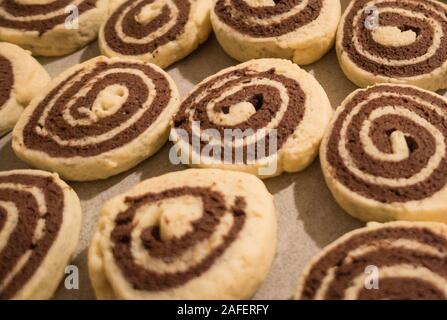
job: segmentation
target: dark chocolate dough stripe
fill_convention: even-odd
[[[9,18],[4,14],[0,14],[0,27],[30,31],[36,31],[42,34],[65,22],[70,13],[65,13],[64,9],[75,1],[71,0],[56,0],[47,4],[21,4],[14,0],[3,0],[0,4],[0,9],[13,17],[22,18],[29,18],[25,20],[21,20]],[[96,8],[97,0],[83,0],[77,6],[79,15]],[[38,15],[43,15],[52,13],[61,9],[62,14],[49,18],[45,18],[37,20],[33,19],[33,16]]]
[[[222,194],[209,188],[199,187],[180,187],[166,190],[159,193],[150,193],[134,198],[126,198],[128,209],[118,214],[115,220],[116,225],[111,234],[111,239],[113,243],[113,255],[116,263],[132,286],[138,290],[157,291],[180,286],[199,276],[209,269],[215,262],[236,239],[243,227],[246,219],[245,211],[246,201],[242,198],[237,198],[232,206],[227,204]],[[201,200],[203,204],[203,212],[201,217],[192,222],[192,230],[177,238],[173,238],[167,241],[161,240],[159,227],[153,227],[144,229],[140,236],[146,250],[151,257],[162,260],[166,263],[174,263],[180,255],[200,242],[210,238],[216,229],[227,210],[231,210],[233,217],[233,223],[228,233],[223,236],[222,243],[211,250],[203,260],[183,271],[172,273],[166,273],[148,270],[136,263],[131,251],[131,236],[134,226],[133,220],[138,209],[144,206],[156,203],[165,199],[174,199],[185,195],[192,196]]]
[[[193,121],[200,121],[201,130],[217,129],[223,138],[225,129],[239,129],[243,131],[250,129],[254,132],[262,129],[275,117],[281,106],[282,101],[278,89],[272,86],[261,84],[257,85],[255,80],[253,85],[247,86],[224,99],[215,105],[215,111],[225,113],[229,107],[240,102],[249,102],[255,107],[256,111],[249,119],[234,126],[224,126],[213,123],[205,110],[208,104],[218,99],[228,91],[250,81],[258,79],[268,79],[280,83],[286,88],[289,100],[285,113],[276,128],[277,132],[277,147],[275,152],[279,150],[300,124],[303,118],[305,110],[306,95],[296,80],[275,73],[275,69],[263,72],[254,71],[247,68],[243,68],[228,72],[213,78],[199,85],[187,98],[182,104],[179,111],[174,119],[174,128],[184,130],[188,133],[189,143],[192,144],[193,138],[192,125],[189,119],[191,110],[193,113]],[[250,150],[256,149],[246,145],[242,151],[245,161]],[[269,156],[270,140],[268,136],[264,140],[266,150],[265,155]],[[215,84],[228,78],[225,83],[217,88],[212,88]],[[201,141],[202,150],[207,141]],[[236,153],[235,147],[232,154]],[[224,154],[224,148],[220,154]]]
[[[12,66],[10,61],[4,57],[0,55],[0,110],[4,107],[5,103],[9,100],[14,82],[14,76]]]
[[[53,89],[47,95],[38,105],[23,130],[23,137],[25,146],[30,149],[42,151],[53,157],[61,157],[65,158],[77,156],[86,157],[98,155],[124,146],[145,132],[157,119],[170,102],[171,96],[171,90],[169,82],[163,74],[148,65],[129,62],[118,62],[112,63],[98,62],[93,68],[80,70],[73,74]],[[74,127],[60,116],[67,107],[67,103],[92,79],[96,79],[85,95],[77,99],[71,106],[69,111],[74,120],[82,119],[87,116],[79,111],[79,108],[91,109],[94,102],[100,92],[109,86],[116,84],[124,86],[129,90],[128,98],[122,105],[119,111],[104,117],[89,125],[81,125]],[[57,135],[61,140],[81,139],[95,136],[106,133],[115,128],[130,118],[144,106],[145,110],[142,115],[131,125],[107,140],[94,144],[89,144],[84,146],[64,145],[59,144],[53,139],[53,135]],[[150,93],[149,89],[141,77],[126,71],[126,69],[140,71],[150,80],[154,83],[156,93],[151,105],[145,105]],[[48,131],[49,135],[39,134],[36,129],[42,126],[39,122],[45,111],[49,111],[43,127]],[[101,74],[107,71],[115,71],[103,76]]]
[[[386,153],[391,153],[390,135],[397,130],[405,134],[410,153],[408,158],[398,162],[392,162],[382,161],[372,157],[365,152],[360,140],[360,131],[362,123],[366,120],[373,111],[386,106],[399,106],[406,109],[429,122],[443,134],[444,138],[447,137],[447,126],[446,115],[442,116],[437,112],[417,103],[405,96],[417,97],[447,113],[447,102],[441,97],[414,88],[386,85],[382,85],[360,91],[350,99],[336,119],[328,139],[326,153],[328,161],[331,167],[331,173],[338,181],[351,190],[361,195],[384,203],[401,202],[424,199],[431,196],[444,187],[447,182],[447,157],[443,157],[438,167],[434,169],[430,176],[425,180],[413,185],[394,187],[371,184],[353,174],[347,166],[338,149],[342,125],[349,113],[360,103],[368,101],[352,119],[348,126],[346,136],[346,147],[356,166],[370,175],[393,179],[409,178],[423,169],[436,151],[436,140],[427,129],[407,118],[395,115],[387,115],[377,118],[374,122],[370,132],[371,139],[379,150]],[[371,94],[378,94],[378,98],[370,99]],[[390,93],[394,96],[386,96],[381,93]]]
[[[113,50],[124,55],[140,55],[153,52],[158,48],[174,40],[183,33],[190,14],[191,5],[189,0],[172,0],[173,4],[178,8],[178,16],[174,16],[168,5],[164,5],[159,15],[154,18],[147,24],[141,24],[136,20],[136,16],[141,10],[145,6],[154,2],[154,0],[143,0],[137,1],[131,0],[124,3],[116,9],[107,21],[104,28],[104,38],[108,46]],[[127,42],[118,35],[116,28],[121,27],[125,36],[136,39],[141,39],[149,36],[164,26],[173,19],[176,19],[176,23],[166,32],[162,35],[147,42],[139,44]],[[125,10],[134,4],[134,7],[123,16]],[[122,24],[119,26],[119,19],[122,18]]]
[[[312,267],[304,282],[304,287],[301,295],[301,299],[314,299],[325,277],[331,268],[335,268],[333,280],[329,283],[323,299],[344,299],[345,290],[351,285],[353,279],[365,272],[365,268],[370,265],[380,267],[388,267],[403,264],[407,264],[426,268],[437,275],[447,279],[447,258],[420,250],[395,247],[377,247],[378,241],[385,241],[390,242],[398,240],[410,240],[435,249],[439,252],[447,252],[447,239],[425,227],[384,227],[374,230],[369,230],[350,237],[322,256]],[[396,276],[379,278],[379,290],[361,290],[358,298],[369,299],[447,299],[445,295],[439,288],[425,280],[417,277],[404,277]],[[361,247],[369,244],[376,247],[373,251],[369,251],[358,256],[347,259],[348,254]]]
[[[353,42],[355,30],[359,36],[358,40],[364,50],[368,52],[373,56],[387,59],[400,60],[410,60],[426,54],[434,39],[434,30],[427,21],[414,17],[403,16],[396,13],[386,12],[379,14],[379,25],[397,27],[402,31],[413,30],[417,35],[416,41],[412,44],[400,46],[385,46],[375,41],[372,36],[372,30],[367,29],[364,22],[367,18],[366,6],[371,0],[356,0],[347,15],[343,27],[342,47],[352,62],[362,69],[373,74],[394,77],[410,77],[429,73],[447,63],[447,10],[435,1],[423,1],[425,6],[421,5],[421,1],[405,0],[393,0],[374,4],[380,10],[386,8],[402,8],[414,13],[420,13],[440,24],[442,29],[441,42],[435,52],[424,61],[412,63],[411,61],[404,65],[397,66],[385,65],[365,57],[358,49]],[[361,11],[364,11],[357,25],[354,24],[354,17]]]
[[[248,4],[242,0],[218,0],[214,9],[216,14],[222,22],[228,25],[239,32],[256,38],[273,37],[280,36],[295,31],[304,26],[310,23],[318,18],[323,7],[323,0],[310,0],[306,6],[296,14],[272,24],[265,25],[253,23],[248,20],[251,18],[257,18],[263,20],[274,18],[282,14],[289,12],[302,3],[303,0],[284,0],[278,1],[275,5],[271,6],[255,7]]]
[[[63,191],[59,185],[54,181],[52,177],[45,177],[36,175],[16,174],[0,175],[0,201],[12,202],[18,209],[18,221],[16,226],[10,235],[5,246],[0,252],[0,299],[8,299],[13,297],[29,280],[39,267],[58,235],[63,218],[64,202],[64,196]],[[39,216],[39,210],[37,200],[32,193],[25,190],[31,187],[36,187],[43,193],[47,211],[43,216]],[[21,257],[26,254],[30,250],[31,254],[24,264],[8,283],[4,283],[6,278],[15,267]],[[45,224],[44,235],[35,242],[33,238],[39,219],[45,219]],[[4,208],[0,207],[0,231],[2,231],[2,225],[1,221],[5,221],[8,211]],[[17,184],[25,188],[21,190],[2,186],[3,183]]]

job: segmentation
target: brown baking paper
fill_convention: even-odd
[[[304,171],[294,174],[284,174],[278,177],[265,180],[268,190],[274,195],[278,221],[278,235],[277,252],[269,275],[255,296],[254,299],[289,299],[293,295],[298,277],[308,261],[323,247],[354,228],[362,227],[362,223],[352,218],[336,204],[324,182],[318,158]],[[94,299],[95,295],[90,284],[87,267],[87,256],[88,246],[94,231],[100,208],[105,201],[127,190],[140,181],[173,171],[186,169],[186,166],[173,165],[169,162],[168,153],[172,144],[168,143],[155,155],[129,171],[106,180],[81,183],[69,182],[81,199],[83,212],[83,221],[80,241],[72,264],[79,268],[79,289],[67,290],[62,282],[55,295],[55,299]],[[191,55],[169,68],[168,72],[174,79],[183,98],[200,81],[224,68],[237,64],[235,60],[226,55],[217,42],[213,35],[209,40]],[[334,48],[322,60],[303,68],[316,77],[326,91],[334,109],[338,106],[343,99],[356,88],[344,75],[339,67]],[[53,77],[71,66],[99,55],[97,43],[93,43],[87,47],[69,56],[58,58],[44,58],[38,59]],[[15,156],[11,148],[11,134],[0,139],[0,171],[29,167]],[[349,1],[342,0],[343,10]]]

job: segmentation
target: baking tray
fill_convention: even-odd
[[[267,278],[253,299],[288,299],[293,295],[298,276],[308,262],[320,249],[348,231],[363,226],[361,222],[352,218],[336,204],[324,182],[318,158],[308,168],[299,173],[282,175],[278,177],[265,180],[268,189],[274,196],[278,222],[278,234],[277,253]],[[79,268],[79,289],[68,290],[61,284],[54,297],[56,299],[94,299],[95,295],[90,284],[87,267],[87,256],[88,246],[95,229],[100,208],[105,201],[127,190],[140,181],[170,172],[188,168],[181,165],[171,165],[168,154],[171,143],[167,143],[159,152],[133,169],[108,179],[94,182],[68,182],[77,193],[82,202],[83,216],[81,236],[72,264]],[[239,63],[226,55],[212,35],[209,40],[186,58],[167,69],[177,85],[182,98],[200,81],[224,68]],[[338,64],[334,48],[317,63],[302,67],[315,76],[326,91],[333,108],[337,107],[344,98],[357,88],[343,74]],[[96,42],[71,55],[60,58],[38,58],[53,78],[71,66],[99,55]],[[15,156],[11,147],[11,135],[9,134],[0,139],[0,171],[30,167]],[[342,0],[343,11],[349,0]]]

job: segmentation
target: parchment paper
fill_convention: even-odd
[[[293,295],[298,276],[306,264],[320,249],[348,231],[362,226],[362,223],[351,217],[337,206],[324,182],[318,158],[314,163],[302,172],[294,174],[285,174],[265,181],[270,192],[274,195],[278,221],[278,236],[277,253],[270,272],[266,280],[255,296],[254,299],[288,299]],[[66,290],[62,284],[56,294],[54,299],[94,299],[94,294],[90,284],[87,268],[87,249],[96,225],[98,214],[103,202],[127,190],[140,181],[173,171],[186,169],[186,166],[176,166],[169,163],[168,152],[172,144],[168,143],[155,155],[130,171],[102,181],[79,183],[69,182],[81,199],[83,211],[83,221],[81,237],[73,264],[79,268],[80,281],[78,290]],[[183,98],[198,82],[224,68],[237,64],[235,60],[226,55],[217,42],[213,35],[209,40],[191,55],[169,68],[168,71],[176,83]],[[315,76],[326,91],[334,109],[338,106],[343,99],[356,88],[344,75],[339,67],[334,48],[322,60],[303,68]],[[39,60],[53,77],[73,65],[99,55],[97,43],[93,43],[87,47],[69,56],[55,59],[41,58]],[[29,167],[15,156],[11,148],[10,134],[0,139],[0,171]],[[344,10],[349,0],[342,0]]]

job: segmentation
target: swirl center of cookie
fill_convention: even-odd
[[[166,8],[162,1],[156,1],[154,2],[146,5],[142,7],[140,11],[135,15],[135,19],[138,23],[143,24],[147,24],[152,21],[163,13],[162,11]]]
[[[375,42],[385,46],[392,46],[397,47],[410,45],[416,41],[417,37],[417,33],[411,29],[402,31],[401,29],[395,26],[386,26],[382,27],[378,27],[372,31],[372,36]]]
[[[447,184],[447,147],[446,102],[435,95],[410,87],[380,85],[355,94],[337,116],[327,144],[327,158],[334,170],[334,174],[340,182],[351,190],[364,196],[386,203],[420,200],[435,194]]]
[[[118,214],[115,220],[115,227],[111,233],[114,259],[129,282],[138,290],[156,291],[176,287],[185,283],[200,275],[211,267],[216,259],[220,257],[237,237],[245,222],[245,208],[246,204],[244,198],[236,198],[233,203],[228,203],[221,193],[206,187],[182,187],[165,190],[159,193],[150,193],[140,196],[125,199],[128,205],[128,209]]]
[[[115,10],[107,21],[104,28],[104,39],[108,46],[114,51],[126,55],[141,55],[153,52],[158,48],[166,44],[175,39],[183,33],[189,18],[191,7],[191,2],[184,0],[172,0],[168,1],[154,0],[131,0],[125,2]]]
[[[207,130],[216,131],[216,135],[210,134],[219,139],[222,151],[211,156],[220,161],[219,156],[225,153],[224,147],[226,143],[225,139],[230,132],[234,134],[234,144],[231,140],[231,148],[233,155],[240,154],[246,163],[254,146],[265,148],[265,152],[259,152],[260,158],[275,154],[286,142],[303,120],[305,109],[306,95],[297,81],[284,75],[276,73],[275,69],[260,71],[245,68],[227,72],[200,84],[183,103],[178,113],[174,119],[174,133],[181,130],[187,133],[190,142],[196,139],[201,142],[200,149],[206,148],[209,142],[216,142],[215,140],[209,141]],[[269,134],[275,132],[276,142]],[[197,122],[200,126],[200,130],[194,126]],[[201,153],[195,147],[194,153]]]
[[[343,53],[347,54],[352,62],[360,68],[375,75],[383,75],[389,77],[412,77],[429,73],[443,66],[447,60],[447,12],[444,7],[440,5],[438,1],[400,0],[385,1],[381,0],[357,0],[350,3],[341,29]],[[375,17],[374,23],[370,25],[369,20]],[[370,8],[374,8],[372,15]]]
[[[86,157],[93,156],[124,146],[143,134],[155,122],[169,104],[171,91],[169,82],[162,74],[148,65],[128,62],[105,63],[101,62],[90,68],[79,70],[68,77],[47,94],[39,103],[24,129],[24,143],[27,148],[42,151],[52,156],[63,157],[82,156]]]

